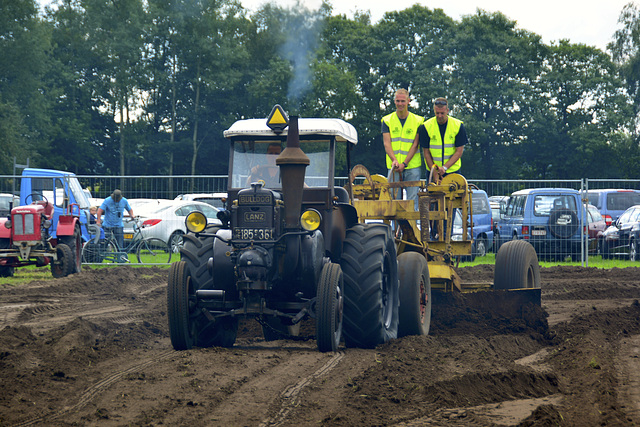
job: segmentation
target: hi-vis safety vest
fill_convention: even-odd
[[[452,117],[448,117],[447,126],[445,132],[443,143],[438,123],[434,116],[423,123],[430,139],[429,146],[429,150],[435,164],[440,167],[444,165],[448,159],[452,157],[456,150],[455,143],[455,139],[463,122]],[[447,173],[459,170],[461,166],[461,159],[458,159],[452,166],[447,169]]]
[[[403,162],[409,152],[415,138],[418,128],[424,121],[423,117],[410,112],[403,127],[395,112],[381,118],[388,127],[390,132],[390,137],[393,151],[399,163]],[[405,168],[410,169],[420,167],[422,163],[418,149],[415,154]],[[386,160],[387,170],[392,168],[392,159],[387,155]]]

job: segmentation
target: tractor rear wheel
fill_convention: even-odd
[[[316,309],[316,333],[318,350],[322,352],[338,351],[342,333],[343,319],[343,274],[339,264],[332,263],[328,263],[323,266],[318,287],[318,293]]]
[[[57,253],[57,260],[51,262],[51,268],[52,274],[54,278],[58,278],[65,277],[73,273],[74,267],[74,262],[75,262],[71,248],[67,245],[63,243],[58,243],[55,248]]]
[[[13,277],[15,269],[13,266],[9,266],[3,265],[1,266],[0,267],[0,277]],[[11,247],[11,243],[10,239],[6,238],[2,238],[4,239],[0,239],[0,249],[8,249]]]
[[[405,252],[398,256],[399,286],[399,296],[400,302],[398,336],[400,337],[410,335],[428,335],[430,327],[431,313],[432,304],[430,279],[427,262],[424,255],[414,252]]]
[[[399,304],[398,285],[398,269],[394,239],[390,227],[385,224],[357,224],[347,230],[341,261],[341,265],[344,276],[344,325],[343,330],[346,346],[352,347],[372,348],[398,336],[398,308]]]
[[[501,247],[496,256],[494,280],[494,288],[498,290],[521,289],[526,288],[531,289],[536,288],[540,288],[540,272],[537,254],[534,248],[528,241],[521,240],[507,242]]]

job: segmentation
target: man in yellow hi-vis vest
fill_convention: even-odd
[[[435,163],[438,167],[438,171],[440,178],[449,173],[459,172],[461,165],[461,157],[464,150],[464,145],[468,144],[468,139],[466,131],[462,121],[449,116],[448,101],[444,98],[437,98],[434,102],[434,108],[435,116],[425,121],[418,131],[417,139],[423,151],[428,175]]]
[[[418,128],[423,122],[423,117],[412,113],[408,110],[410,100],[408,91],[404,89],[398,89],[395,94],[394,99],[396,111],[383,117],[381,127],[384,146],[386,154],[386,165],[389,173],[393,169],[400,173],[402,181],[420,181],[422,161],[418,149],[418,143],[416,136]],[[417,199],[418,187],[406,188],[407,200],[414,200],[416,211],[418,207]],[[397,194],[397,198],[401,198],[401,194]]]

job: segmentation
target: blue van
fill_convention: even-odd
[[[631,206],[640,204],[640,190],[618,189],[599,189],[595,190],[588,190],[587,195],[590,204],[594,205],[600,212],[605,220],[607,227],[614,223],[623,212]]]
[[[523,239],[529,241],[534,247],[540,259],[547,260],[563,260],[569,256],[575,261],[580,260],[582,251],[583,239],[583,226],[586,222],[585,211],[579,191],[565,188],[537,188],[517,191],[512,194],[507,202],[501,204],[500,213],[500,220],[497,226],[498,235],[496,239],[500,245],[511,240]]]

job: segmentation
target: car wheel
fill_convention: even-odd
[[[184,233],[180,230],[176,231],[170,236],[169,241],[169,248],[170,246],[172,252],[176,254],[180,252],[180,248],[184,245],[183,237]]]
[[[480,257],[484,257],[487,253],[486,245],[486,240],[483,238],[478,238],[476,242],[476,258]]]
[[[632,239],[630,242],[630,260],[635,262],[639,260],[638,255],[637,248],[638,250],[636,241]]]

